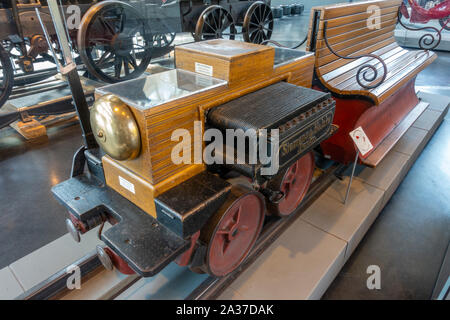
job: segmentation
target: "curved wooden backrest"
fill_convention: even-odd
[[[352,62],[353,60],[342,59],[333,54],[327,47],[323,37],[323,31],[325,22],[327,22],[327,28],[326,32],[328,41],[333,50],[344,56],[357,56],[363,54],[370,53],[387,46],[395,42],[394,31],[397,21],[397,13],[402,0],[375,0],[365,2],[347,3],[316,7],[312,8],[307,46],[307,51],[315,51],[316,63],[316,71],[319,76],[323,75],[347,64]],[[378,28],[373,25],[378,21],[379,23]]]

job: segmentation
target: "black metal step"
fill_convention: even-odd
[[[102,240],[115,252],[128,263],[131,268],[139,274],[145,277],[153,276],[160,271],[182,253],[188,249],[190,243],[177,235],[164,226],[151,216],[136,206],[131,202],[96,179],[84,174],[65,181],[53,187],[52,191],[57,199],[68,208],[71,213],[80,220],[85,221],[93,216],[106,212],[114,217],[118,222],[102,234]]]

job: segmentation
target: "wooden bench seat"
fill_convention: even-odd
[[[394,35],[399,10],[402,0],[375,0],[363,2],[348,3],[317,7],[312,9],[307,46],[307,50],[315,52],[315,88],[332,92],[337,102],[335,121],[340,127],[339,133],[323,144],[322,148],[327,156],[344,163],[352,161],[355,153],[353,144],[348,133],[359,126],[363,128],[375,148],[383,142],[383,148],[391,149],[393,145],[387,145],[385,140],[419,102],[414,90],[414,84],[417,74],[435,60],[436,54],[430,51],[404,49],[397,44]],[[370,165],[375,165],[383,159],[372,156]],[[363,163],[370,153],[359,157]],[[387,152],[375,152],[384,156]],[[398,141],[392,138],[387,141]],[[400,130],[395,130],[397,136]]]

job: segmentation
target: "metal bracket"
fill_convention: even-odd
[[[435,37],[431,33],[427,33],[421,36],[418,42],[420,49],[425,50],[432,50],[436,48],[440,44],[442,37],[441,33],[442,29],[439,31],[437,28],[429,26],[418,28],[414,28],[406,26],[401,20],[402,16],[400,8],[399,9],[397,14],[398,16],[398,23],[403,27],[408,30],[412,31],[431,30],[435,31],[437,34],[438,39],[435,45],[431,46],[435,41]],[[424,45],[428,47],[426,49]]]

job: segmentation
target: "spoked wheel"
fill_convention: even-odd
[[[265,206],[263,197],[257,192],[240,187],[234,186],[228,198],[222,206],[217,212],[208,222],[201,232],[201,239],[207,244],[206,263],[206,269],[211,276],[219,277],[227,275],[237,268],[245,259],[256,241],[262,228],[265,215]]]
[[[197,41],[222,38],[227,38],[231,40],[235,40],[236,30],[235,24],[231,14],[224,8],[217,5],[213,5],[206,8],[201,14],[197,22],[195,31],[194,38]]]
[[[78,47],[80,56],[90,73],[99,79],[108,83],[112,83],[135,78],[142,74],[146,69],[151,59],[153,43],[153,37],[145,20],[141,18],[139,13],[132,5],[118,1],[104,1],[93,5],[83,17],[78,34]]]
[[[14,75],[12,66],[11,61],[9,57],[7,52],[0,43],[0,109],[9,97],[11,93],[14,81]]]
[[[301,203],[307,192],[311,183],[315,167],[314,162],[314,155],[312,151],[299,159],[286,170],[280,173],[279,175],[269,182],[268,187],[273,190],[281,191],[284,195],[284,198],[278,203],[269,204],[271,210],[276,214],[280,216],[287,216],[295,212]]]
[[[162,48],[170,46],[173,42],[175,38],[176,34],[174,31],[173,33],[157,34],[153,36],[153,46],[154,48],[159,47],[157,48]]]
[[[273,32],[274,24],[274,18],[273,13],[271,7],[263,2],[259,1],[252,4],[247,11],[244,20],[242,32],[243,32],[243,37],[246,42],[250,42],[254,43],[259,44],[266,40],[270,39]]]

